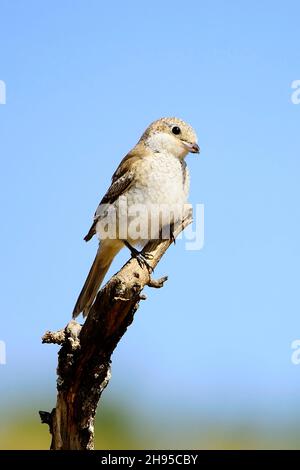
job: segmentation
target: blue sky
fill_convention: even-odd
[[[135,2],[65,1],[0,1],[0,79],[6,82],[8,103],[0,105],[1,207],[1,319],[0,338],[7,344],[7,366],[0,366],[2,403],[7,407],[36,391],[40,406],[43,402],[42,389],[54,401],[56,350],[54,346],[42,346],[39,339],[46,329],[59,329],[66,324],[95,252],[96,242],[85,244],[82,239],[88,229],[95,209],[119,161],[135,143],[146,126],[158,117],[176,115],[191,123],[197,131],[202,152],[199,156],[190,155],[187,160],[191,173],[191,202],[205,204],[205,247],[199,252],[187,252],[182,241],[171,247],[157,269],[157,275],[169,274],[169,281],[161,291],[147,289],[148,300],[141,305],[134,322],[113,356],[113,378],[106,395],[114,396],[143,409],[146,401],[150,415],[167,408],[173,414],[202,412],[223,414],[233,419],[243,413],[287,417],[298,412],[300,367],[291,363],[291,342],[300,337],[299,265],[300,260],[299,185],[299,139],[300,105],[291,104],[291,82],[300,78],[299,18],[300,7],[297,1],[280,2],[196,1]],[[114,273],[129,257],[125,249],[111,268]]]

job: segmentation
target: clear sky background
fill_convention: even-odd
[[[1,315],[0,338],[7,343],[7,366],[0,366],[1,405],[6,411],[33,398],[37,409],[55,401],[56,346],[41,345],[40,338],[47,329],[59,329],[68,322],[76,299],[96,250],[96,240],[85,245],[83,238],[89,227],[94,211],[120,160],[135,143],[149,122],[163,116],[178,116],[192,124],[199,136],[201,156],[189,155],[187,160],[191,173],[191,202],[205,204],[205,245],[202,251],[185,251],[183,240],[171,247],[157,269],[156,276],[169,274],[168,283],[160,290],[147,290],[148,300],[142,303],[132,325],[113,356],[113,378],[105,394],[157,418],[163,413],[193,415],[202,413],[234,420],[242,414],[263,419],[290,419],[299,413],[300,367],[291,363],[291,341],[300,338],[299,241],[300,106],[292,103],[291,81],[300,79],[299,2],[179,1],[124,2],[0,0],[0,79],[6,82],[8,103],[0,105],[1,207]],[[130,255],[125,249],[114,263],[110,273],[117,271]]]

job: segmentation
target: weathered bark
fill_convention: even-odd
[[[52,435],[51,450],[90,450],[94,448],[94,421],[97,406],[102,393],[109,381],[111,375],[110,371],[111,355],[133,319],[140,301],[146,297],[141,292],[146,285],[157,288],[162,287],[167,278],[156,280],[151,279],[147,268],[139,265],[136,259],[130,259],[117,274],[113,276],[98,294],[91,310],[83,326],[72,320],[64,329],[57,332],[47,332],[43,337],[43,343],[54,343],[62,345],[58,355],[57,382],[57,388],[58,392],[56,406],[51,413],[40,412],[42,422],[47,423]],[[153,256],[148,263],[154,268],[173,241],[168,239],[152,241],[147,244],[143,251]],[[174,238],[193,220],[190,212],[179,226],[174,228]]]

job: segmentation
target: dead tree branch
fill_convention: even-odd
[[[72,319],[64,329],[53,333],[47,331],[41,340],[45,343],[53,343],[62,345],[58,354],[57,383],[58,392],[56,406],[51,413],[40,411],[41,421],[48,424],[52,437],[51,450],[90,450],[94,448],[94,422],[97,406],[102,393],[109,382],[111,376],[110,367],[112,354],[128,327],[132,322],[141,299],[146,299],[141,290],[147,285],[157,288],[162,287],[167,277],[156,280],[151,279],[147,267],[142,268],[135,259],[130,259],[118,273],[114,275],[98,294],[91,310],[83,326]],[[149,264],[154,269],[172,242],[172,239],[149,241],[143,251],[152,254]],[[192,216],[190,212],[179,226],[173,228],[174,239],[192,222]]]

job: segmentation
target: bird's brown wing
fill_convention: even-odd
[[[85,241],[89,241],[96,233],[96,226],[99,219],[100,206],[104,204],[111,204],[114,202],[131,186],[135,179],[135,168],[136,162],[142,158],[142,153],[134,150],[132,151],[124,157],[117,169],[113,175],[111,185],[99,204],[94,216],[94,220],[92,225],[88,233],[84,238]]]

